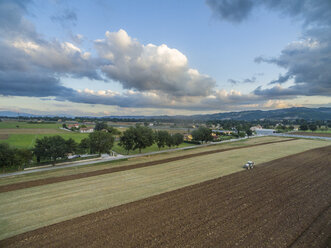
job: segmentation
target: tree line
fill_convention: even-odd
[[[67,159],[69,154],[95,154],[110,153],[114,145],[115,137],[113,136],[120,134],[119,130],[101,123],[96,125],[96,131],[90,133],[88,137],[83,139],[78,144],[74,139],[70,138],[66,140],[59,135],[51,136],[46,136],[36,140],[35,145],[33,149],[20,149],[11,147],[5,143],[0,144],[0,168],[4,169],[9,167],[21,169],[28,165],[34,157],[37,163],[45,161],[50,161],[53,163],[60,159]],[[179,146],[183,141],[183,134],[176,134],[172,135],[165,131],[159,131],[153,132],[151,128],[144,126],[137,125],[126,130],[120,137],[119,145],[125,149],[128,153],[132,150],[142,150],[156,143],[159,149],[166,146],[170,147],[175,146]]]
[[[141,150],[151,146],[156,143],[159,149],[159,150],[167,145],[169,147],[176,146],[178,147],[184,140],[184,135],[177,133],[172,135],[167,131],[163,131],[161,130],[153,132],[153,130],[146,126],[137,125],[133,127],[130,127],[121,135],[119,145],[124,148],[127,152],[128,155],[131,150],[133,151],[138,149],[141,154]]]

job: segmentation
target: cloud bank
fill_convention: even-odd
[[[286,46],[276,58],[256,57],[256,63],[270,63],[286,69],[286,73],[271,81],[265,89],[262,85],[247,95],[235,90],[228,91],[217,89],[215,80],[211,76],[205,75],[189,65],[188,58],[180,51],[167,45],[143,44],[122,29],[105,33],[105,37],[94,41],[95,56],[85,51],[77,45],[83,36],[77,34],[77,43],[56,40],[48,40],[36,31],[34,25],[25,18],[30,1],[2,0],[0,4],[0,47],[2,57],[0,61],[0,95],[7,96],[53,97],[57,100],[91,104],[99,104],[131,108],[159,108],[193,110],[236,110],[244,108],[274,108],[288,106],[283,100],[301,96],[331,96],[331,90],[331,15],[331,2],[319,0],[314,1],[304,0],[290,1],[206,0],[214,14],[223,21],[239,23],[248,18],[255,8],[263,7],[303,21],[303,33],[301,39]],[[76,90],[63,85],[60,80],[67,77],[91,79],[107,82],[116,81],[122,85],[124,92],[116,92],[108,89],[96,91],[92,89]],[[51,17],[52,21],[77,23],[79,17],[72,10],[66,10]],[[231,78],[227,81],[235,85],[258,83],[256,76],[239,81]],[[292,82],[291,86],[285,87],[284,83]]]
[[[215,85],[215,81],[209,76],[200,74],[196,69],[189,68],[187,57],[178,50],[170,48],[164,44],[157,46],[153,44],[144,45],[129,36],[126,31],[121,29],[117,32],[111,32],[107,31],[105,39],[95,41],[95,45],[100,57],[109,61],[109,64],[101,67],[102,71],[110,78],[120,82],[125,89],[135,89],[141,91],[158,91],[177,96],[205,96],[211,93]]]
[[[331,1],[327,0],[268,0],[264,1],[260,0],[207,0],[206,2],[216,16],[223,21],[228,21],[238,23],[242,22],[249,17],[255,8],[265,8],[269,10],[278,12],[283,16],[288,16],[295,19],[303,21],[302,36],[299,41],[295,41],[285,47],[279,56],[274,58],[256,57],[255,62],[259,63],[263,62],[273,64],[285,69],[287,72],[269,83],[269,85],[279,84],[270,88],[259,87],[253,91],[254,94],[270,98],[293,98],[297,96],[331,96],[331,62]],[[280,85],[293,80],[293,85],[285,88]]]

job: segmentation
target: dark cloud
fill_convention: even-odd
[[[27,14],[27,6],[32,2],[29,0],[0,0],[0,38],[4,39],[5,38],[9,39],[13,37],[18,35],[25,38],[30,38],[35,39],[37,38],[37,34],[33,25],[24,18],[23,19],[23,15]]]
[[[326,29],[324,35],[329,34],[329,40],[322,39],[319,37],[306,37],[306,39],[298,42],[294,42],[286,47],[281,53],[279,57],[268,59],[259,59],[262,61],[275,64],[287,70],[286,75],[280,75],[278,79],[271,81],[270,84],[274,84],[276,83],[281,84],[287,82],[291,79],[293,79],[294,85],[288,88],[289,92],[285,90],[272,92],[277,96],[288,95],[289,93],[293,94],[310,96],[314,95],[331,96],[331,70],[330,72],[331,64],[331,29]],[[270,90],[258,90],[259,94],[270,94]]]
[[[257,79],[254,75],[253,77],[244,79],[245,80],[239,81],[241,80],[228,79],[228,82],[235,85],[238,84],[251,83],[255,83]]]
[[[254,2],[250,0],[206,0],[206,1],[209,6],[213,11],[213,12],[218,18],[233,22],[240,22],[247,18],[251,11],[254,6]]]
[[[263,7],[270,10],[279,12],[282,15],[286,15],[292,17],[304,19],[305,25],[312,24],[321,24],[328,23],[331,19],[331,1],[327,0],[206,0],[207,5],[210,7],[214,14],[222,20],[233,22],[241,22],[247,18],[248,18],[254,9],[259,7]]]
[[[286,82],[293,77],[291,76],[293,75],[287,74],[285,75],[279,75],[278,79],[276,80],[274,80],[269,83],[270,85],[273,84],[282,84]]]
[[[46,75],[29,73],[13,71],[11,72],[4,72],[0,71],[0,95],[9,96],[23,96],[36,97],[59,96],[67,96],[71,95],[75,93],[75,91],[69,88],[65,87],[61,85],[58,79]]]
[[[303,21],[303,31],[299,41],[293,42],[284,48],[279,56],[271,58],[259,57],[255,58],[255,62],[259,63],[264,62],[274,64],[288,71],[268,84],[282,84],[288,82],[292,82],[295,84],[287,88],[284,88],[276,86],[268,89],[257,88],[254,93],[261,96],[277,98],[301,95],[310,96],[316,95],[331,96],[331,73],[329,68],[331,68],[331,0],[258,0],[254,1],[248,0],[236,0],[232,1],[222,0],[207,0],[207,3],[215,14],[221,19],[233,22],[241,22],[250,15],[254,8],[262,7],[296,19]],[[235,79],[233,82],[238,83]]]

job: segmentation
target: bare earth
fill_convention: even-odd
[[[331,133],[322,133],[306,132],[294,132],[290,134],[298,135],[309,136],[325,137],[331,137]]]
[[[5,185],[0,186],[0,193],[38,186],[55,183],[72,180],[95,176],[112,173],[139,168],[161,164],[185,159],[199,156],[212,154],[222,152],[233,150],[242,149],[250,147],[260,146],[269,144],[286,142],[291,141],[296,139],[290,139],[286,140],[275,141],[255,144],[247,146],[222,149],[208,151],[192,154],[185,155],[164,159],[148,162],[133,164],[133,165],[110,168],[88,172],[81,173],[77,174],[58,177],[54,177],[23,182],[13,184]]]
[[[329,247],[331,239],[331,145],[282,158],[261,165],[250,171],[244,171],[152,197],[62,222],[25,233],[0,241],[0,247],[157,247],[288,247]]]
[[[9,135],[7,134],[1,134],[0,132],[0,140],[5,140],[9,138]]]

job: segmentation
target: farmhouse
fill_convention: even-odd
[[[252,127],[249,129],[252,131],[254,131],[262,129],[262,126],[261,125],[257,125]]]
[[[86,127],[88,128],[80,128],[80,133],[90,133],[94,132],[94,128]]]
[[[68,127],[68,129],[75,128],[79,128],[79,124],[69,124]]]

